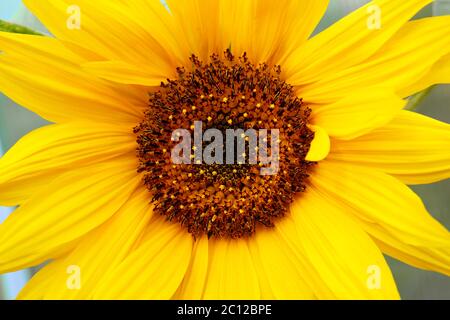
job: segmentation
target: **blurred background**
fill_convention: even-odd
[[[431,272],[416,269],[393,259],[387,258],[392,269],[399,288],[400,293],[403,299],[450,299],[450,278]],[[19,139],[30,131],[49,123],[39,117],[14,103],[0,93],[0,155],[5,152]],[[440,222],[450,229],[450,180],[438,183],[412,187],[420,195],[428,209]],[[450,124],[450,85],[440,85],[432,88],[418,106],[417,111]],[[46,33],[45,28],[25,8],[20,0],[0,0],[0,19],[12,22],[29,27],[39,32]],[[369,1],[365,0],[331,0],[327,13],[315,32],[319,32],[337,20]],[[31,269],[0,276],[0,299],[13,299],[36,269]],[[438,0],[421,11],[416,18],[437,15],[450,15],[450,0]],[[9,215],[13,208],[0,207],[0,223]]]

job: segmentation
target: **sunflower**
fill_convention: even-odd
[[[18,296],[23,299],[396,299],[400,297],[383,253],[418,267],[450,275],[450,233],[430,216],[421,201],[406,185],[436,182],[450,177],[450,125],[403,109],[407,97],[437,83],[450,81],[450,16],[409,20],[432,0],[375,0],[355,11],[316,36],[310,37],[329,4],[324,0],[169,0],[165,5],[156,0],[24,0],[26,4],[55,37],[0,33],[0,90],[16,102],[53,123],[24,136],[0,161],[0,205],[19,206],[0,227],[0,272],[9,272],[46,263]],[[266,163],[221,165],[214,163],[173,164],[170,159],[174,144],[171,133],[181,128],[193,134],[197,120],[208,130],[251,129],[279,130],[279,171],[273,175],[260,175]],[[198,150],[193,149],[190,158],[197,159]]]

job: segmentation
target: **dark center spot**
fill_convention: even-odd
[[[206,233],[210,237],[222,237],[237,238],[251,236],[259,223],[267,227],[273,227],[275,221],[286,214],[296,195],[305,190],[305,185],[312,163],[305,160],[314,134],[307,126],[310,111],[295,94],[294,89],[280,78],[280,67],[271,67],[266,64],[253,65],[246,56],[236,58],[227,50],[222,57],[213,54],[209,63],[204,63],[192,56],[192,67],[189,71],[178,67],[178,78],[161,84],[159,91],[150,93],[149,107],[141,124],[135,128],[140,164],[138,171],[144,173],[144,182],[150,191],[155,212],[181,224],[196,238]],[[257,155],[261,144],[255,147],[248,141],[242,155],[247,161],[239,163],[238,149],[224,149],[223,160],[234,158],[234,164],[206,164],[203,160],[199,163],[195,156],[199,151],[193,146],[190,156],[192,164],[174,164],[171,154],[178,142],[173,141],[172,133],[180,129],[188,129],[194,142],[195,121],[202,121],[204,131],[217,128],[226,138],[227,130],[245,130],[254,129],[260,142],[267,142],[267,156],[274,155],[271,134],[276,129],[280,133],[277,140],[279,165],[275,174],[262,175],[261,170],[269,165],[260,159],[255,163],[250,163],[249,159],[254,148]],[[263,136],[264,128],[268,134]],[[203,142],[202,147],[208,145]]]

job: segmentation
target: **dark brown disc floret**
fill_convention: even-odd
[[[135,129],[138,146],[137,152],[140,162],[138,171],[143,173],[143,180],[150,193],[155,212],[181,224],[195,237],[201,236],[234,238],[247,237],[255,233],[258,224],[272,228],[276,220],[285,216],[296,196],[305,190],[307,178],[313,163],[305,160],[314,136],[307,124],[311,112],[296,95],[293,87],[282,80],[280,67],[251,63],[246,55],[235,58],[228,49],[222,56],[213,55],[208,63],[201,62],[196,56],[191,56],[192,68],[177,68],[177,79],[166,80],[157,91],[150,93],[149,105],[143,120]],[[201,122],[203,132],[209,129],[217,129],[226,137],[227,130],[255,130],[259,142],[268,144],[267,156],[272,155],[272,161],[279,160],[276,174],[262,175],[260,170],[268,166],[268,162],[263,160],[226,163],[228,149],[223,148],[224,163],[206,163],[197,159],[199,148],[193,145],[188,156],[192,161],[188,163],[177,164],[173,162],[172,151],[179,142],[173,140],[173,133],[180,129],[188,130],[194,142],[195,123]],[[253,145],[249,142],[245,147],[243,158],[249,160],[253,150],[257,155],[261,145]],[[279,133],[276,154],[271,136],[276,129]],[[209,142],[202,141],[200,148],[206,148]],[[269,133],[262,137],[262,132]],[[233,154],[233,159],[239,159]]]

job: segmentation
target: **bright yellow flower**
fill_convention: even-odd
[[[0,271],[4,273],[50,261],[26,286],[19,298],[124,298],[155,299],[264,298],[351,298],[398,299],[395,282],[381,252],[418,267],[450,275],[450,233],[429,215],[419,198],[405,184],[430,183],[450,177],[450,125],[402,109],[408,96],[436,83],[450,82],[450,16],[409,20],[431,0],[375,0],[310,39],[329,2],[322,0],[170,0],[168,10],[157,0],[23,0],[56,38],[0,33],[0,92],[55,124],[37,130],[24,137],[0,161],[0,204],[20,206],[0,227]],[[189,130],[194,119],[223,129],[238,126],[281,129],[281,173],[264,178],[253,173],[261,166],[235,167],[167,165],[170,142],[164,134],[177,125]],[[73,270],[81,272],[80,288],[73,290],[69,277]]]

